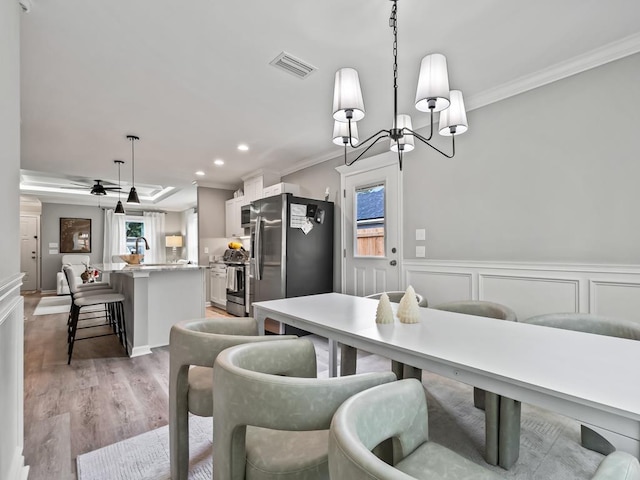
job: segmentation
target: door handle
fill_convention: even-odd
[[[396,266],[397,265],[397,261],[396,260],[392,260],[388,263],[392,266]]]

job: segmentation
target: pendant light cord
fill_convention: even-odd
[[[134,143],[135,139],[132,135],[131,137],[129,137],[131,141],[132,151],[132,186],[135,187],[135,169],[134,150]]]
[[[394,38],[393,45],[393,56],[394,60],[393,69],[394,105],[394,116],[393,118],[394,126],[396,125],[397,117],[397,109],[398,85],[397,81],[398,77],[397,46],[398,48],[397,39],[398,35],[397,24],[397,0],[394,0],[389,21],[389,25],[392,29]]]

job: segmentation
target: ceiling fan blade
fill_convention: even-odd
[[[123,188],[119,187],[103,187],[104,190],[120,190]]]

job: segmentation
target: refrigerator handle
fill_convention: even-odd
[[[261,227],[261,217],[259,214],[256,219],[255,242],[255,253],[254,257],[255,267],[255,278],[257,281],[261,280],[261,256],[262,252]]]

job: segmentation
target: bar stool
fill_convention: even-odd
[[[72,295],[72,301],[68,329],[68,365],[71,361],[75,340],[82,340],[110,335],[117,335],[128,356],[128,348],[124,315],[124,295],[110,288],[103,288],[87,289],[83,292],[79,292],[74,277],[65,269]],[[108,333],[104,333],[80,338],[76,338],[77,329],[95,328],[109,326],[112,331]],[[80,317],[83,308],[99,306],[104,305],[104,314],[85,317]],[[93,319],[103,318],[107,321],[100,324],[78,327],[78,321],[83,320],[93,320]]]

